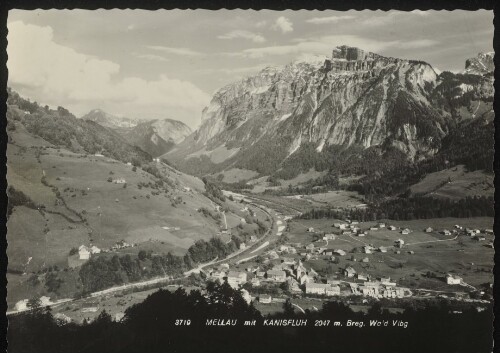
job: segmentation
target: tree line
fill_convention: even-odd
[[[335,300],[327,301],[317,310],[306,309],[304,313],[297,311],[288,299],[278,311],[264,316],[252,303],[248,304],[243,298],[241,292],[230,287],[227,283],[219,284],[209,282],[204,292],[193,290],[188,293],[181,288],[174,292],[161,289],[148,296],[145,300],[126,309],[124,319],[116,323],[105,310],[93,321],[82,324],[62,322],[54,318],[49,308],[43,308],[35,301],[30,303],[31,311],[10,317],[8,333],[9,351],[14,353],[43,352],[106,352],[110,353],[155,352],[235,352],[288,352],[366,352],[368,348],[371,352],[401,353],[420,352],[439,353],[492,352],[492,304],[482,305],[484,310],[476,310],[475,305],[461,305],[444,299],[406,302],[403,312],[395,313],[383,308],[379,302],[372,303],[366,312],[352,310],[347,304]],[[307,320],[307,325],[302,327],[264,326],[263,320]],[[238,320],[235,326],[215,327],[206,325],[206,319]],[[361,328],[347,326],[348,320],[364,323],[365,327]],[[368,327],[373,320],[387,321],[387,325]],[[244,326],[245,320],[256,321],[256,326]],[[330,326],[316,326],[324,320],[330,320]],[[333,322],[340,322],[342,326],[333,326]],[[459,305],[460,314],[454,313]],[[406,328],[397,325],[406,323]]]

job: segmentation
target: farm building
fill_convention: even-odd
[[[345,251],[340,249],[336,249],[335,251],[334,249],[334,253],[340,256],[345,256],[346,254],[346,252]]]
[[[323,240],[335,240],[336,238],[335,234],[331,233],[327,233],[329,234],[325,234],[325,237],[324,235]]]
[[[378,226],[380,228],[385,228],[386,226],[386,224],[384,223],[379,223]]]
[[[362,259],[362,262],[367,263],[369,262],[369,258],[367,257],[366,257]]]
[[[371,246],[367,245],[363,247],[363,252],[367,254],[371,254],[373,249]]]
[[[383,246],[380,246],[379,248],[379,252],[383,253],[387,253],[387,248]]]
[[[127,181],[123,178],[117,178],[119,179],[115,179],[114,178],[113,183],[118,184],[125,184],[126,182]]]
[[[311,232],[309,233],[314,232],[314,228],[313,227],[309,227],[307,230],[307,232]]]
[[[395,242],[395,246],[399,248],[402,248],[403,247],[405,242],[403,242],[405,241],[401,239],[397,239]]]
[[[82,245],[78,248],[79,258],[81,260],[88,260],[90,257],[91,253],[89,249],[89,248],[84,245]]]
[[[445,229],[441,231],[441,234],[444,235],[448,236],[452,234],[451,233],[449,230]]]
[[[450,274],[447,274],[446,279],[447,284],[454,285],[458,285],[462,283],[462,279],[461,277]]]
[[[269,295],[267,295],[263,294],[265,295],[260,295],[259,298],[259,302],[265,304],[270,304],[272,301],[272,297]]]
[[[372,231],[376,231],[380,228],[376,227],[370,227],[370,230]]]
[[[394,231],[398,229],[394,226],[390,225],[389,227],[388,225],[388,229],[392,231]]]
[[[428,227],[424,230],[426,233],[430,233],[433,232],[433,228],[429,227]]]
[[[340,295],[340,287],[337,285],[331,285],[331,286],[326,288],[325,293],[328,296]]]
[[[314,249],[315,248],[314,244],[311,243],[309,244],[305,247],[307,249],[305,250],[310,250],[310,251]]]
[[[347,266],[343,271],[344,276],[347,277],[351,278],[355,276],[356,274],[356,270],[350,266]]]
[[[406,228],[402,230],[401,233],[401,234],[406,235],[410,234],[411,230],[410,232],[410,229]]]
[[[101,249],[97,247],[94,244],[90,249],[91,254],[97,254],[101,253]]]
[[[252,242],[252,243],[257,241],[257,237],[253,235],[250,237],[250,242]]]

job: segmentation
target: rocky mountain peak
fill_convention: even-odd
[[[488,52],[486,53],[479,53],[476,57],[467,59],[466,61],[464,73],[481,75],[484,74],[489,73],[494,71],[494,52]]]

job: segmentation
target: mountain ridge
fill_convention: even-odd
[[[349,46],[333,48],[331,56],[322,63],[294,62],[280,68],[268,67],[257,74],[225,86],[215,93],[210,104],[203,110],[201,126],[165,156],[182,170],[199,175],[217,173],[234,168],[253,170],[265,176],[281,171],[289,158],[309,144],[313,144],[318,154],[331,147],[363,149],[378,148],[384,151],[389,147],[398,149],[411,160],[416,161],[431,157],[439,151],[442,139],[452,131],[460,120],[475,118],[474,108],[482,113],[490,111],[493,94],[491,73],[481,74],[453,74],[445,71],[438,74],[427,62],[386,57]]]

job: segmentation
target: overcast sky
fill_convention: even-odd
[[[333,47],[344,44],[354,46],[388,56],[424,60],[440,70],[461,71],[464,67],[465,59],[474,56],[479,52],[493,51],[493,11],[416,11],[412,12],[354,11],[343,12],[325,11],[170,10],[150,11],[128,10],[102,10],[92,11],[78,10],[24,11],[14,10],[9,12],[8,25],[9,85],[23,95],[44,104],[64,106],[79,117],[94,108],[100,108],[112,114],[144,118],[171,118],[180,120],[193,127],[199,124],[202,109],[209,101],[212,94],[221,87],[270,65],[283,65],[291,61],[313,55],[330,55]]]

